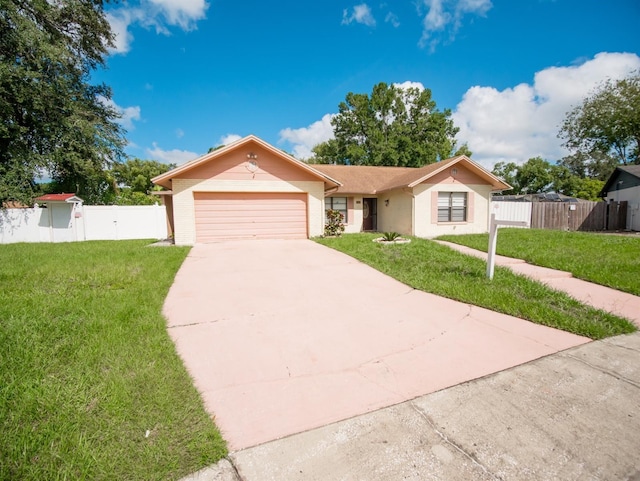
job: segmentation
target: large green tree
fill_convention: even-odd
[[[559,132],[558,136],[565,140],[564,144],[573,154],[561,162],[577,175],[603,180],[607,178],[617,165],[640,164],[640,74],[636,73],[630,77],[616,81],[608,80],[602,84],[578,106],[568,112]]]
[[[17,200],[28,203],[37,191],[35,180],[41,174],[50,175],[58,186],[76,193],[89,202],[98,201],[110,188],[110,180],[104,172],[108,165],[121,156],[124,145],[124,131],[115,121],[119,115],[109,103],[111,92],[107,85],[90,83],[90,73],[104,64],[108,48],[113,45],[113,36],[104,13],[102,0],[0,0],[0,205],[6,200]]]
[[[450,110],[439,111],[429,89],[421,89],[414,87],[404,88],[384,83],[379,83],[373,87],[371,95],[365,94],[348,93],[344,102],[339,103],[339,112],[331,120],[335,138],[316,146],[313,150],[315,157],[311,162],[359,165],[378,165],[419,167],[451,156],[456,147],[455,136],[458,131],[450,117]]]
[[[576,175],[566,166],[559,164],[553,164],[539,157],[535,157],[520,165],[513,163],[498,162],[494,167],[492,172],[514,188],[503,193],[508,194],[528,194],[553,192],[588,200],[598,200],[598,195],[604,184],[601,180],[587,178]]]
[[[111,173],[116,183],[116,194],[115,203],[122,205],[129,205],[152,204],[159,202],[159,198],[149,194],[154,190],[159,189],[151,181],[152,178],[162,174],[175,167],[175,164],[166,164],[156,161],[133,158],[123,162],[115,163],[112,168]]]

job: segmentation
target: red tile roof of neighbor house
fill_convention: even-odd
[[[37,197],[34,201],[45,202],[66,202],[75,197],[77,200],[81,200],[75,194],[71,193],[61,193],[59,194],[47,194]]]

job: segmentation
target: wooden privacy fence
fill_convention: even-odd
[[[566,203],[562,202],[540,202],[532,203],[531,220],[531,228],[551,229],[577,231],[592,231],[621,230],[626,228],[626,221],[627,201],[617,203],[595,202]]]

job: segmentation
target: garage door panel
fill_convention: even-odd
[[[194,193],[197,241],[202,242],[230,239],[237,239],[296,238],[307,238],[307,194],[273,193]]]

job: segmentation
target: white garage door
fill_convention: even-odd
[[[280,239],[307,238],[307,194],[271,193],[194,193],[195,205],[196,233],[196,241],[200,243],[229,239],[261,239],[276,238]]]

